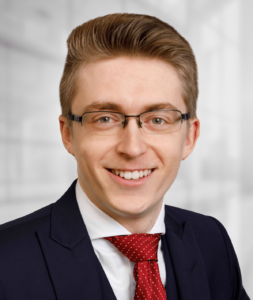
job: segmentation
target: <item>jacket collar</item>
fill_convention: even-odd
[[[172,216],[172,212],[170,210],[170,206],[167,206],[166,204],[165,220],[165,224],[167,231],[173,232],[175,235],[176,236],[181,240],[183,236],[184,228],[184,223],[182,224]]]
[[[177,219],[174,213],[175,207],[173,210],[171,206],[166,206],[165,222],[166,228],[166,234],[164,240],[166,244],[165,250],[169,258],[166,262],[166,270],[167,278],[172,278],[171,272],[173,272],[177,288],[178,299],[187,300],[211,300],[210,294],[204,263],[190,223],[188,220]],[[170,299],[175,299],[175,287],[170,287],[170,283],[167,284],[167,298],[170,294],[173,295]],[[172,269],[168,268],[168,263],[170,263]]]
[[[58,300],[80,299],[107,300],[116,300],[114,293],[98,259],[94,251],[78,207],[75,195],[75,186],[76,182],[75,180],[68,190],[53,206],[51,214],[51,220],[38,230],[37,235],[54,288]]]
[[[75,195],[75,188],[77,180],[75,180],[70,187],[66,192],[53,206],[51,214],[51,230],[50,235],[51,239],[63,246],[69,249],[72,249],[84,239],[88,236],[88,233],[80,213],[77,203]]]

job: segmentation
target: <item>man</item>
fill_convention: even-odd
[[[62,114],[59,118],[62,141],[68,152],[74,156],[77,162],[78,179],[57,202],[27,216],[1,226],[0,235],[0,300],[89,299],[95,300],[165,299],[204,300],[249,299],[243,287],[238,262],[230,240],[223,226],[213,218],[162,204],[163,196],[175,180],[180,164],[193,150],[199,135],[199,121],[196,116],[196,103],[198,94],[196,62],[190,44],[169,25],[153,17],[133,14],[114,14],[92,20],[74,29],[68,39],[68,53],[60,87]]]

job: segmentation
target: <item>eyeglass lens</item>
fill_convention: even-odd
[[[125,122],[125,117],[123,114],[111,112],[89,112],[91,113],[84,114],[82,118],[82,123],[84,130],[86,134],[103,135],[116,135],[120,133],[123,129]],[[180,111],[162,110],[154,111],[142,113],[139,118],[140,118],[140,122],[141,128],[145,133],[150,134],[163,134],[175,132],[181,129],[182,117]]]

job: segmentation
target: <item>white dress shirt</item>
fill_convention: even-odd
[[[76,196],[78,205],[85,224],[93,246],[94,251],[98,258],[108,279],[117,299],[122,300],[132,300],[134,297],[136,283],[133,274],[134,263],[132,262],[107,240],[103,239],[105,237],[121,235],[130,235],[131,233],[124,227],[102,211],[95,205],[91,202],[82,189],[78,181],[77,180],[76,189]],[[164,220],[165,210],[163,205],[159,215],[153,227],[149,232],[153,234],[158,233],[165,234],[165,227]],[[165,264],[160,240],[158,247],[158,263],[161,279],[164,286],[166,282],[166,275]]]

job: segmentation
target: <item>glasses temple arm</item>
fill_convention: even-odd
[[[82,116],[78,116],[70,113],[68,115],[69,120],[76,121],[82,123]]]
[[[190,114],[188,113],[184,113],[186,114],[182,114],[182,120],[189,120],[190,118]]]

